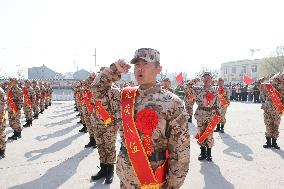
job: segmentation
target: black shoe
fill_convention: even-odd
[[[280,148],[277,143],[277,139],[273,139],[272,137],[272,147],[278,150],[280,149]]]
[[[206,160],[210,162],[212,161],[211,150],[212,149],[207,147],[207,156]]]
[[[96,145],[96,141],[95,141],[94,137],[90,137],[89,139],[90,139],[88,144],[84,146],[86,147],[85,148],[95,147],[94,146]]]
[[[105,183],[107,184],[111,184],[113,181],[114,169],[114,165],[112,164],[106,164],[106,178]]]
[[[80,113],[75,116],[79,117],[80,115]]]
[[[51,106],[51,102],[49,102],[49,106]]]
[[[266,137],[266,144],[262,146],[264,147],[262,148],[271,148],[272,147],[271,142],[271,138],[270,137]]]
[[[219,132],[220,130],[220,124],[218,122],[216,129],[215,128],[214,132]]]
[[[198,158],[199,161],[200,159],[200,161],[205,159],[206,157],[206,147],[202,146],[199,148],[201,149],[201,153]]]
[[[28,127],[32,126],[32,120],[28,120],[26,123],[26,124],[23,125],[23,127]]]
[[[14,131],[13,135],[7,138],[10,140],[18,140],[16,139],[21,138],[21,132]]]
[[[83,128],[80,129],[79,132],[87,133],[87,128],[85,124],[83,127]]]
[[[5,148],[3,151],[1,148],[0,153],[0,159],[5,158]]]
[[[78,107],[77,109],[76,107],[74,111],[79,111]]]
[[[192,123],[192,116],[190,116],[188,120],[189,123]]]
[[[224,124],[221,124],[221,126],[220,133],[224,133]]]
[[[35,114],[34,117],[34,119],[38,119],[38,114]]]
[[[78,123],[77,121],[77,124],[83,124],[82,120],[81,119]]]
[[[39,113],[42,114],[43,114],[44,109],[41,109]]]
[[[100,168],[100,171],[96,174],[98,175],[92,176],[91,177],[91,181],[99,180],[100,179],[106,177],[106,168],[107,164],[100,163],[101,170]]]

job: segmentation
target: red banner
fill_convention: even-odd
[[[16,113],[18,109],[12,98],[13,96],[12,92],[13,91],[9,90],[8,95],[8,102],[14,114],[15,113]]]
[[[281,101],[281,94],[271,85],[273,84],[265,84],[266,90],[267,88],[268,93],[271,98],[273,103],[278,110],[283,113],[284,111],[284,106]]]
[[[221,120],[221,116],[217,115],[215,115],[211,120],[207,127],[201,136],[199,136],[198,132],[197,135],[194,137],[199,140],[197,141],[200,143],[201,143],[205,140],[206,140],[208,136],[212,133],[216,126],[220,121]]]
[[[29,108],[32,109],[32,102],[28,96],[28,90],[29,89],[25,88],[23,90],[24,99]]]
[[[133,87],[128,87],[123,89],[122,94],[122,124],[125,140],[126,147],[128,155],[136,176],[140,184],[142,189],[159,189],[161,185],[166,179],[167,161],[161,166],[156,169],[155,174],[152,169],[149,161],[138,132],[134,120],[134,107],[137,88]]]

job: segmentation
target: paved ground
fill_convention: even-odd
[[[84,149],[83,147],[88,141],[88,135],[79,133],[80,125],[75,123],[79,120],[75,116],[77,113],[73,111],[73,102],[55,102],[52,106],[48,108],[40,118],[34,122],[32,127],[23,130],[22,139],[7,144],[7,151],[5,159],[0,160],[0,188],[21,189],[54,189],[52,188],[77,189],[93,188],[100,189],[107,188],[112,189],[119,188],[119,181],[116,176],[112,185],[104,185],[103,180],[94,183],[90,181],[90,176],[98,171],[98,154],[97,149]],[[254,189],[277,189],[284,188],[284,150],[267,150],[262,148],[265,141],[264,133],[265,127],[263,122],[262,111],[259,104],[241,103],[236,103],[232,102],[228,110],[225,134],[215,134],[215,146],[212,151],[213,158],[213,162],[200,162],[196,159],[199,154],[199,148],[194,137],[196,130],[196,123],[190,124],[189,127],[191,134],[191,158],[190,171],[182,188],[187,189],[191,188],[196,189],[233,189],[231,188],[243,189],[247,188]],[[284,149],[284,124],[281,122],[279,145]],[[8,127],[7,135],[11,136],[12,132]],[[119,138],[117,144],[117,150],[119,147]]]

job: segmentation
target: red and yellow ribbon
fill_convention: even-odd
[[[270,97],[271,97],[272,101],[275,106],[280,112],[284,113],[284,106],[281,101],[281,94],[271,85],[273,84],[264,84],[267,90]]]
[[[84,91],[85,96],[84,101],[87,108],[89,112],[89,113],[93,113],[94,111],[94,109],[90,102],[91,98],[92,98],[92,94],[91,91],[87,90]]]
[[[100,116],[104,121],[105,126],[108,126],[113,120],[114,119],[113,116],[110,115],[98,100],[94,99],[94,102],[96,109]]]
[[[29,108],[32,109],[32,102],[28,96],[28,90],[29,89],[25,88],[23,90],[24,99]]]
[[[221,116],[217,115],[215,115],[211,120],[210,122],[201,136],[199,136],[198,132],[195,137],[197,140],[198,138],[198,142],[201,143],[205,140],[206,140],[208,136],[212,133],[216,126],[220,121],[221,120]]]
[[[11,90],[9,91],[7,97],[8,95],[8,102],[14,114],[16,113],[18,109],[15,103],[14,102],[12,96],[13,98],[13,94]]]
[[[193,102],[195,98],[194,99],[194,95],[193,95],[189,92],[187,92],[187,97],[190,102]]]
[[[218,95],[221,105],[225,108],[229,107],[228,106],[228,102],[224,96],[225,92],[225,90],[223,89],[218,89]]]
[[[146,153],[139,135],[134,119],[134,107],[137,88],[133,87],[128,87],[123,89],[121,98],[122,100],[122,125],[125,139],[125,143],[128,155],[132,166],[142,189],[159,189],[161,185],[166,179],[167,161],[161,166],[156,169],[155,174],[152,169]]]

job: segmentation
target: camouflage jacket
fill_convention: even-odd
[[[1,127],[4,114],[4,111],[6,107],[7,100],[6,95],[3,89],[0,87],[0,127]]]
[[[177,96],[170,92],[161,89],[161,85],[158,84],[146,90],[138,89],[138,96],[136,97],[135,112],[137,112],[145,108],[152,108],[157,114],[159,119],[157,127],[153,130],[152,137],[152,152],[159,152],[167,150],[169,151],[169,169],[166,182],[167,188],[179,188],[183,183],[189,169],[190,155],[190,137],[187,122],[188,117],[183,103]],[[118,77],[119,74],[114,64],[112,64],[109,69],[105,69],[95,80],[92,86],[94,97],[102,100],[105,96],[109,96],[108,102],[103,101],[103,105],[109,103],[108,107],[109,107],[113,110],[107,109],[116,116],[116,120],[119,125],[119,131],[123,146],[125,146],[125,140],[123,130],[121,124],[121,116],[120,112],[121,108],[121,100],[120,91],[111,88],[113,79]],[[125,177],[135,177],[133,170],[128,158],[124,157],[123,160],[130,168],[124,170],[121,174]],[[154,170],[160,165],[164,163],[164,161],[155,162],[155,161],[149,162]],[[142,133],[139,133],[141,139],[143,143]]]
[[[7,95],[8,95],[9,91],[12,91],[12,99],[13,101],[16,105],[18,109],[18,110],[22,110],[21,109],[23,105],[23,95],[22,91],[19,87],[15,86],[17,87],[13,87],[9,89],[8,88]],[[10,103],[6,103],[8,104],[8,111],[11,112],[12,110],[10,106]],[[8,96],[6,97],[8,98]]]
[[[30,86],[28,89],[28,97],[31,101],[33,103],[37,102],[36,101],[36,93],[34,89]],[[24,105],[26,105],[25,99],[24,101]],[[23,88],[24,89],[27,87]]]

